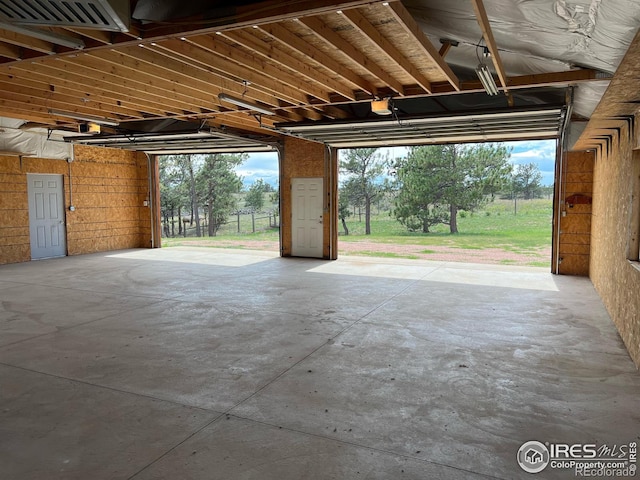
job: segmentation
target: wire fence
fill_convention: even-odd
[[[219,225],[217,231],[213,234],[216,236],[227,236],[247,234],[268,231],[275,228],[279,228],[279,215],[274,211],[270,212],[237,212],[229,216],[228,220],[224,223]],[[198,232],[194,220],[193,224],[190,217],[184,217],[181,219],[176,217],[162,222],[162,233],[163,237],[196,237]],[[200,220],[201,236],[209,236],[209,230],[206,216]]]

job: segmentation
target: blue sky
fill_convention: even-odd
[[[506,145],[512,147],[511,162],[517,164],[537,163],[543,175],[543,185],[553,185],[554,175],[556,148],[555,140],[538,141],[505,142]],[[276,152],[267,153],[253,153],[249,155],[249,159],[236,168],[236,172],[243,177],[244,186],[249,186],[256,180],[260,178],[274,186],[278,184],[278,161]],[[391,158],[404,156],[405,151],[404,147],[394,147],[387,149]]]
[[[543,175],[542,185],[553,185],[554,179],[556,148],[556,140],[545,140],[543,141],[534,141],[506,142],[506,145],[512,147],[511,162],[516,165],[519,164],[536,163]]]
[[[248,159],[235,169],[237,174],[243,177],[243,184],[247,187],[251,185],[256,179],[261,179],[275,187],[278,183],[279,178],[278,161],[278,157],[276,152],[265,152],[263,153],[250,153]]]

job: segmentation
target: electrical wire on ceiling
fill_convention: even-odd
[[[392,100],[393,99],[390,99],[391,105],[391,109],[393,118],[395,119],[399,127],[402,128],[405,126],[400,118],[399,119],[398,113],[398,109],[394,104]]]
[[[484,63],[484,60],[485,59],[489,56],[489,51],[487,48],[486,41],[484,46],[482,43],[484,40],[484,36],[482,36],[475,45],[476,49],[476,58],[478,59],[478,63]],[[481,47],[483,49],[483,53],[484,59],[480,59],[480,55],[478,52]]]

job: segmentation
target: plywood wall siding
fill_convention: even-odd
[[[142,205],[148,198],[148,184],[147,161],[145,155],[118,150],[87,147],[76,147],[74,161],[70,164],[62,160],[58,160],[4,156],[0,157],[0,264],[29,261],[31,257],[29,233],[29,219],[27,189],[27,173],[43,173],[60,174],[64,176],[68,255],[73,255],[118,249],[150,246],[151,228],[149,208]],[[76,208],[74,212],[68,210],[72,200]]]
[[[640,270],[637,263],[628,260],[632,205],[639,200],[632,197],[633,181],[633,161],[640,161],[640,155],[634,153],[632,147],[633,143],[628,130],[623,130],[620,138],[616,137],[612,143],[610,152],[600,152],[595,160],[590,270],[590,276],[636,365],[640,368]]]
[[[119,249],[151,246],[151,226],[149,208],[144,206],[144,202],[149,199],[148,173],[146,155],[122,150],[77,146],[75,150],[75,158],[71,166],[72,175],[73,201],[77,211],[68,214],[68,242],[70,255]]]
[[[29,219],[27,187],[27,173],[35,173],[66,174],[68,167],[67,162],[58,160],[57,161],[34,158],[22,158],[15,156],[0,156],[0,264],[29,261],[31,257],[30,246]],[[65,197],[68,197],[68,185],[65,178]]]
[[[282,160],[281,194],[282,198],[281,232],[282,240],[281,247],[283,256],[290,256],[292,244],[291,231],[291,214],[292,210],[291,179],[298,177],[324,177],[324,184],[325,194],[328,198],[328,210],[324,211],[323,222],[324,233],[323,244],[323,257],[329,259],[337,259],[337,217],[336,213],[337,195],[337,157],[334,151],[330,156],[323,144],[287,136],[284,145],[284,152]]]
[[[561,261],[557,272],[561,274],[587,276],[589,272],[593,183],[594,154],[590,152],[569,152],[566,157],[566,168],[561,180],[564,186],[562,190],[562,199],[565,215],[560,218],[560,232],[559,253]]]

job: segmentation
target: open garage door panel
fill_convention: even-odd
[[[542,107],[534,105],[499,109],[437,113],[424,113],[420,115],[408,115],[402,111],[403,101],[394,102],[392,114],[384,118],[367,118],[327,122],[290,123],[279,125],[280,130],[311,140],[321,142],[336,148],[348,148],[457,143],[536,139],[558,139],[566,124],[567,106],[559,100],[557,104]]]

